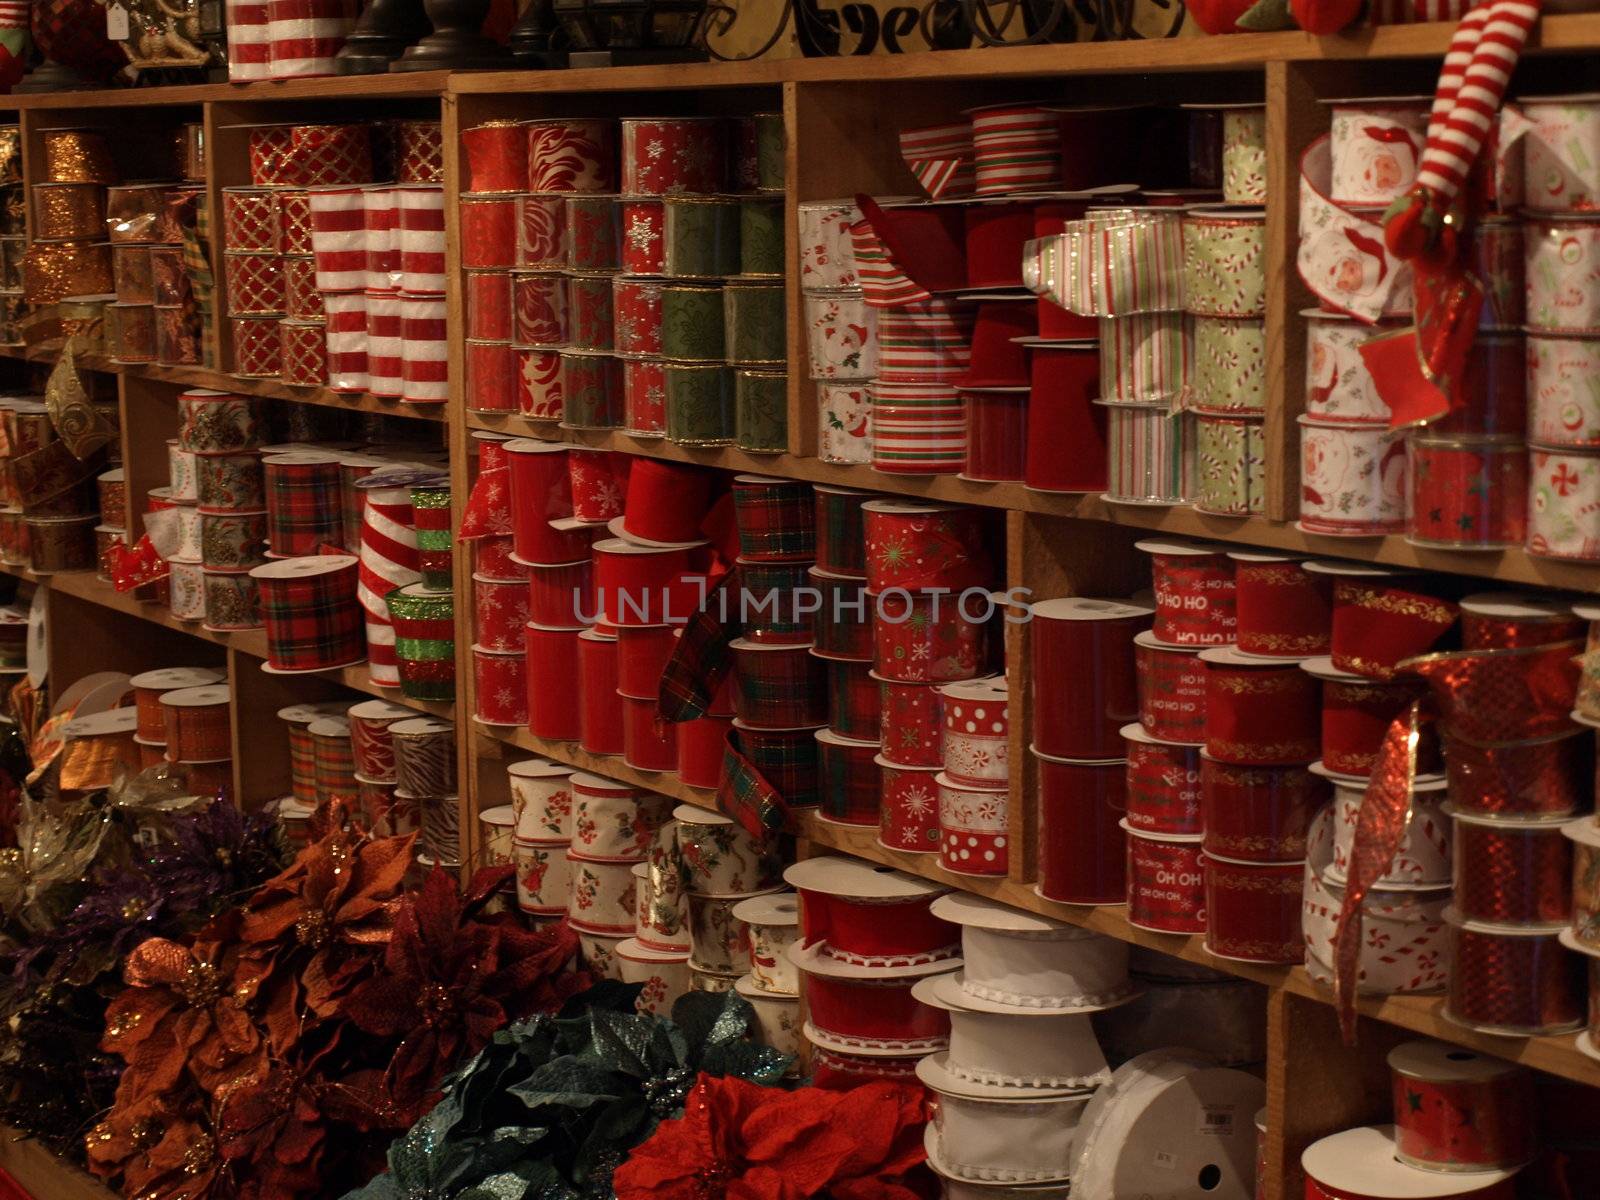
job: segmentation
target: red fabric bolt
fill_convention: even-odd
[[[680,724],[678,731],[679,762],[678,769],[680,781],[695,788],[716,788],[720,775],[727,737],[732,728],[732,717],[711,715],[697,720]]]
[[[1024,479],[1027,438],[1028,394],[1026,388],[1006,390],[963,389],[961,393],[967,428],[966,477],[977,481],[1020,482]]]
[[[1037,756],[1040,814],[1038,859],[1041,895],[1048,899],[1075,904],[1120,904],[1126,900],[1126,839],[1119,823],[1125,814],[1125,765],[1123,761],[1073,762]]]
[[[1312,816],[1329,797],[1328,783],[1302,767],[1239,766],[1206,759],[1200,764],[1204,848],[1207,854],[1237,861],[1271,863],[1303,860],[1306,855],[1307,834]]]
[[[529,624],[526,631],[528,703],[528,729],[537,737],[561,741],[576,741],[580,738],[579,705],[580,672],[578,659],[579,629],[546,629]]]
[[[1240,559],[1235,561],[1236,642],[1244,653],[1282,657],[1326,654],[1331,645],[1331,578],[1305,571],[1300,563],[1286,561],[1259,562]]]
[[[821,787],[820,815],[825,819],[843,824],[877,828],[880,823],[880,771],[875,761],[878,749],[877,743],[848,741],[825,729],[818,734]]]
[[[462,131],[461,139],[466,161],[469,190],[473,192],[519,192],[527,187],[528,141],[526,128],[518,123],[506,121],[486,124]]]
[[[1495,826],[1458,820],[1453,822],[1452,869],[1455,907],[1463,918],[1497,924],[1561,923],[1571,916],[1572,842],[1562,835],[1559,824]]]
[[[1210,952],[1227,958],[1266,963],[1300,963],[1304,957],[1304,945],[1301,926],[1304,862],[1265,864],[1233,862],[1203,855],[1207,925],[1205,943]]]
[[[676,771],[678,763],[676,726],[659,715],[656,699],[622,698],[624,745],[623,755],[625,763],[636,770],[651,771]]]
[[[1293,664],[1256,666],[1207,661],[1206,730],[1206,752],[1218,761],[1251,764],[1302,764],[1315,760],[1320,754],[1320,689],[1316,680]]]
[[[998,298],[979,302],[973,330],[968,370],[956,382],[961,387],[1027,387],[1030,381],[1029,348],[1019,343],[1015,339],[1033,337],[1038,333],[1036,303],[1030,298]]]
[[[519,361],[516,349],[507,341],[468,341],[466,345],[466,374],[467,408],[480,412],[516,412],[518,405],[518,381]]]
[[[1133,638],[1149,621],[1147,610],[1112,611],[1102,619],[1069,620],[1036,614],[1032,626],[1032,670],[1034,683],[1032,741],[1039,753],[1062,758],[1105,759],[1124,755],[1121,727],[1134,719],[1139,710],[1133,655]]]
[[[1559,1032],[1579,1027],[1585,1021],[1584,959],[1561,946],[1555,932],[1526,935],[1451,926],[1450,935],[1451,968],[1445,1009],[1461,1022],[1528,1033]]]
[[[1186,934],[1203,933],[1206,927],[1204,879],[1198,840],[1135,835],[1130,829],[1128,838],[1127,897],[1129,922],[1136,926],[1165,932]]]
[[[1336,579],[1334,588],[1331,657],[1335,668],[1379,679],[1392,677],[1397,662],[1426,652],[1456,623],[1457,605],[1415,589],[1408,577],[1377,579]]]
[[[578,638],[580,681],[580,747],[588,753],[609,755],[622,753],[624,748],[623,709],[624,701],[617,691],[619,642],[615,639],[585,634]]]
[[[805,983],[810,1020],[819,1031],[846,1039],[862,1039],[904,1041],[936,1040],[948,1037],[949,1021],[947,1012],[921,1003],[912,997],[911,988],[916,980],[909,978],[846,980],[807,973]]]
[[[477,718],[487,724],[503,726],[520,726],[526,722],[528,689],[527,678],[528,665],[524,653],[514,650],[509,652],[489,650],[479,646],[473,646],[473,661]]]
[[[903,899],[885,900],[856,898],[801,888],[801,943],[808,947],[823,943],[823,953],[844,962],[854,960],[877,966],[904,965],[952,957],[960,946],[959,928],[931,913],[932,894]]]
[[[1032,351],[1028,424],[1028,438],[1024,482],[1032,489],[1056,492],[1103,492],[1107,485],[1107,421],[1104,407],[1091,403],[1100,394],[1099,348],[1091,343],[1072,346],[1037,346]],[[1060,452],[1067,445],[1075,448],[1071,454]]]

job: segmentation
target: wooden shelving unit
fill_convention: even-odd
[[[203,120],[212,150],[208,187],[215,207],[222,186],[244,181],[243,140],[230,128],[264,121],[434,114],[444,123],[453,403],[432,410],[369,397],[235,378],[217,370],[84,361],[116,377],[124,414],[124,451],[132,495],[161,480],[179,390],[197,385],[417,421],[448,445],[456,495],[469,492],[471,431],[482,429],[601,446],[647,456],[982,506],[1003,512],[1005,581],[1038,597],[1129,594],[1149,581],[1133,541],[1150,531],[1445,572],[1511,585],[1600,592],[1600,569],[1509,552],[1480,554],[1418,549],[1398,537],[1351,540],[1308,535],[1295,528],[1304,331],[1296,314],[1307,299],[1293,268],[1299,152],[1327,123],[1319,97],[1431,90],[1452,26],[1422,23],[1322,39],[1294,32],[1193,39],[1037,46],[879,57],[311,80],[0,98],[0,110],[19,113],[26,148],[45,127],[115,123],[136,108],[142,120]],[[1061,102],[1266,100],[1269,138],[1268,512],[1252,519],[1211,518],[1188,509],[1112,506],[1098,497],[1033,492],[1020,485],[891,476],[817,460],[815,390],[807,378],[794,216],[800,202],[858,193],[910,194],[915,184],[899,160],[896,138],[902,125],[940,121],[974,105],[1013,97]],[[783,111],[788,135],[790,444],[784,455],[693,449],[613,432],[582,433],[467,407],[455,199],[467,187],[457,149],[459,131],[489,119],[565,114],[747,113]],[[1026,625],[1010,629],[1004,655],[1012,689],[1014,866],[1010,878],[988,881],[946,874],[932,858],[883,849],[874,831],[807,818],[799,831],[802,853],[831,849],[880,862],[1260,983],[1270,990],[1268,1197],[1283,1200],[1299,1195],[1298,1150],[1322,1133],[1383,1117],[1389,1102],[1380,1061],[1389,1044],[1420,1033],[1488,1051],[1572,1081],[1600,1087],[1600,1065],[1577,1051],[1573,1037],[1508,1039],[1482,1035],[1445,1022],[1437,995],[1363,1000],[1360,1045],[1340,1045],[1327,995],[1300,969],[1221,962],[1207,955],[1200,940],[1134,930],[1120,907],[1076,908],[1044,900],[1033,890],[1033,776],[1026,751],[1029,646]],[[472,721],[472,588],[465,549],[456,574],[458,701],[454,706],[413,703],[371,685],[362,667],[304,677],[266,675],[262,632],[210,634],[81,574],[44,579],[59,610],[52,646],[57,681],[105,667],[132,670],[184,661],[227,664],[235,685],[236,783],[243,803],[257,804],[282,790],[287,770],[275,710],[291,700],[369,692],[458,720],[463,837],[476,841],[476,812],[506,799],[504,762],[534,753],[707,807],[714,794],[562,743]],[[1581,90],[1600,50],[1600,13],[1545,17],[1512,93]],[[30,1146],[0,1141],[0,1163],[42,1197],[96,1195],[95,1185]],[[217,313],[219,344],[227,355],[226,317]],[[212,247],[221,295],[221,246]]]

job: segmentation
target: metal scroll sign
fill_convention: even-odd
[[[889,0],[785,0],[772,8],[761,0],[711,0],[706,13],[705,40],[714,58],[737,60],[774,56],[836,57],[1042,43],[1168,38],[1185,33],[1183,0],[926,0],[921,4],[899,4]]]

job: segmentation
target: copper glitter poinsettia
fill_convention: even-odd
[[[702,1074],[687,1099],[683,1117],[662,1122],[613,1174],[617,1200],[792,1200],[824,1195],[836,1200],[917,1200],[928,1182],[917,1169],[926,1161],[923,1133],[928,1113],[921,1088],[879,1081],[843,1093],[805,1087],[792,1092],[762,1087],[733,1076],[718,1078]]]
[[[270,1049],[279,1057],[287,1057],[300,1036],[301,1022],[306,1012],[321,1017],[334,1014],[350,991],[372,971],[392,929],[402,882],[411,864],[415,835],[367,840],[353,830],[340,827],[304,851],[288,869],[262,886],[246,907],[240,933],[242,948],[234,980],[235,990],[245,1001],[261,997]]]
[[[190,948],[164,938],[147,939],[130,954],[123,972],[129,986],[108,1007],[102,1048],[126,1060],[122,1087],[138,1095],[175,1088],[186,1069],[198,1085],[211,1094],[235,1078],[265,1069],[265,1045],[249,1014],[234,994],[231,979],[236,953],[232,944],[240,921],[237,910],[211,924]]]
[[[401,903],[381,968],[351,993],[343,1009],[359,1028],[378,1037],[401,1038],[383,1078],[387,1100],[407,1115],[402,1125],[412,1124],[447,1069],[483,1048],[497,1028],[536,1011],[551,1011],[588,982],[582,974],[561,972],[577,951],[577,936],[564,922],[536,932],[511,922],[472,920],[471,916],[512,876],[510,867],[481,872],[464,898],[449,873],[436,869]]]
[[[152,1096],[137,1104],[117,1107],[86,1136],[89,1168],[104,1179],[122,1178],[125,1194],[132,1197],[159,1196],[166,1200],[209,1200],[230,1195],[211,1132],[194,1103],[175,1103],[165,1096]]]

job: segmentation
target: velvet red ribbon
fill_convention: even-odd
[[[931,914],[932,894],[896,901],[868,901],[802,888],[802,943],[807,946],[825,942],[824,953],[832,952],[843,961],[853,958],[926,961],[949,956],[961,940],[957,927]]]

